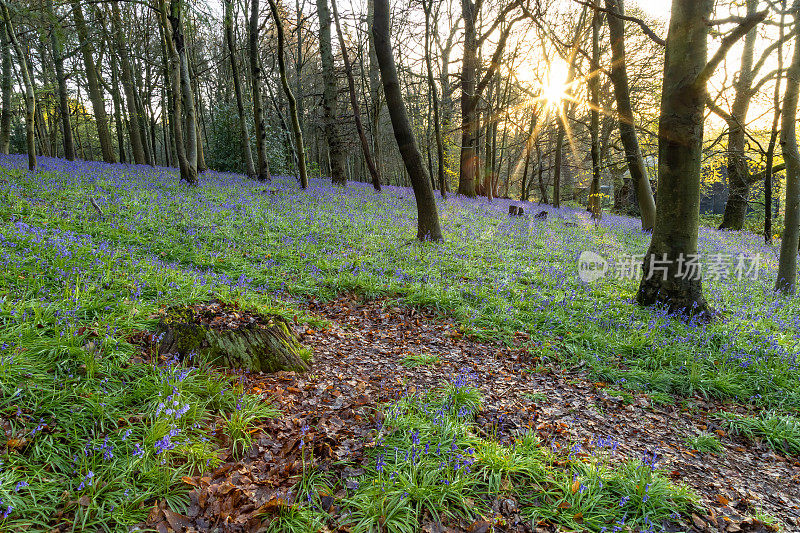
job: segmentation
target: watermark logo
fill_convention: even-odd
[[[607,260],[597,253],[590,251],[583,251],[578,258],[578,274],[580,279],[586,283],[590,283],[598,280],[604,277],[609,270],[609,264]]]
[[[705,256],[701,254],[681,254],[672,261],[665,253],[661,257],[651,254],[645,262],[645,255],[622,255],[618,260],[610,261],[595,252],[582,251],[578,259],[578,275],[581,280],[588,283],[597,281],[607,276],[620,280],[631,279],[641,279],[643,275],[647,279],[660,279],[665,280],[669,277],[687,280],[699,280],[703,278],[714,280],[742,280],[746,279],[757,280],[762,266],[761,253],[750,256],[742,254],[713,254]]]

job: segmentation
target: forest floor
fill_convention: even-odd
[[[507,217],[509,200],[440,199],[444,244],[414,242],[415,210],[410,190],[392,186],[377,195],[361,183],[338,189],[319,179],[303,192],[290,177],[258,184],[236,175],[208,172],[196,189],[180,185],[171,169],[41,159],[42,170],[28,174],[23,156],[0,158],[0,404],[0,530],[126,530],[142,523],[157,530],[373,531],[690,531],[800,531],[800,364],[800,302],[774,294],[775,251],[754,234],[702,229],[698,247],[707,258],[761,262],[753,277],[710,276],[703,281],[708,300],[722,313],[711,323],[683,322],[657,309],[640,309],[632,303],[638,276],[610,276],[591,284],[578,280],[576,256],[589,249],[622,264],[646,250],[648,238],[631,218],[609,215],[595,225],[582,210],[526,205],[528,215],[544,210],[545,219]],[[219,299],[244,310],[287,317],[313,355],[309,374],[243,375],[155,356],[154,330],[161,309],[178,304],[201,304]]]
[[[700,506],[694,513],[674,522],[672,531],[774,531],[781,522],[787,531],[800,530],[800,462],[793,455],[780,453],[759,441],[754,442],[731,435],[714,415],[741,407],[696,396],[665,404],[644,393],[629,394],[612,388],[608,383],[593,381],[580,367],[566,368],[556,364],[542,365],[536,354],[524,349],[477,341],[461,333],[456,323],[428,311],[402,307],[390,300],[367,300],[349,293],[331,301],[309,303],[308,310],[329,322],[322,330],[298,328],[302,341],[313,350],[313,371],[309,376],[292,372],[247,376],[246,382],[252,393],[268,395],[285,416],[265,423],[248,453],[240,459],[229,458],[218,470],[185,481],[195,487],[184,523],[202,530],[222,525],[233,531],[247,531],[260,522],[258,512],[291,492],[306,469],[322,470],[343,481],[331,504],[327,525],[349,522],[335,502],[345,498],[344,484],[356,466],[370,467],[378,404],[391,402],[401,396],[435,389],[444,379],[468,372],[485,400],[476,417],[478,430],[501,442],[511,442],[528,432],[534,432],[546,446],[575,453],[591,452],[599,442],[613,441],[617,462],[652,455],[673,480],[691,487],[700,497]],[[533,527],[520,516],[518,505],[502,508],[502,493],[493,502],[493,514],[484,519],[441,522],[427,516],[422,531],[485,531],[490,524],[500,531],[552,531],[545,523]],[[718,436],[719,448],[697,451],[691,439],[708,434]],[[150,525],[167,527],[167,517],[156,512],[150,516]],[[314,457],[303,462],[302,438]],[[303,426],[314,429],[303,436]]]

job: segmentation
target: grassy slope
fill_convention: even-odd
[[[488,203],[457,198],[441,203],[445,245],[413,243],[415,216],[413,197],[407,189],[391,188],[377,196],[368,187],[354,185],[343,192],[318,180],[308,192],[301,192],[289,178],[264,186],[233,175],[208,174],[199,188],[187,191],[166,170],[94,164],[67,165],[45,159],[43,168],[54,167],[63,172],[38,174],[33,180],[15,176],[8,203],[27,196],[52,226],[91,236],[96,242],[131,251],[150,268],[174,271],[193,280],[191,291],[239,291],[249,297],[286,300],[309,294],[324,296],[352,288],[370,295],[397,294],[409,304],[429,305],[457,316],[467,329],[480,336],[508,339],[515,331],[525,331],[542,344],[557,342],[565,353],[582,357],[612,380],[666,392],[689,393],[694,390],[782,407],[800,407],[797,360],[800,308],[797,299],[779,297],[771,291],[776,269],[774,249],[763,247],[758,236],[703,229],[699,243],[703,254],[763,254],[760,280],[705,280],[706,293],[712,305],[725,315],[713,325],[683,324],[651,309],[643,310],[631,305],[639,279],[611,280],[584,286],[576,277],[576,256],[587,248],[607,255],[644,254],[648,241],[634,219],[608,216],[595,228],[581,211],[552,211],[545,223],[507,218],[507,201]],[[168,300],[185,289],[164,286],[133,270],[127,274],[131,297],[148,302]],[[97,199],[106,214],[102,221],[88,204],[89,195]]]
[[[0,177],[9,181],[0,196],[1,233],[0,336],[1,409],[5,413],[19,405],[34,405],[10,421],[17,435],[30,431],[86,409],[89,425],[43,433],[60,447],[67,443],[76,463],[59,465],[58,477],[38,463],[5,468],[0,498],[14,502],[17,493],[5,488],[33,476],[39,484],[55,483],[79,499],[78,485],[93,471],[93,491],[108,490],[118,501],[113,512],[139,516],[138,503],[158,495],[155,490],[130,503],[121,485],[110,481],[140,468],[135,458],[166,477],[177,475],[154,446],[173,427],[185,432],[186,446],[169,450],[181,464],[190,446],[201,446],[206,435],[192,425],[233,409],[235,394],[215,394],[228,386],[199,371],[183,381],[161,376],[159,368],[122,367],[132,348],[124,341],[125,334],[153,323],[146,318],[161,305],[205,299],[212,293],[258,306],[277,305],[289,310],[294,299],[305,295],[328,296],[342,290],[395,295],[410,304],[432,306],[456,316],[468,332],[488,338],[509,339],[518,331],[529,332],[534,352],[547,358],[576,358],[619,386],[682,394],[698,392],[794,411],[800,404],[797,361],[798,300],[778,297],[771,290],[776,269],[774,251],[761,246],[759,236],[702,230],[700,245],[703,253],[763,253],[763,267],[759,281],[709,280],[705,284],[709,301],[725,315],[711,325],[685,324],[652,309],[638,309],[631,303],[638,281],[609,279],[591,286],[576,279],[576,255],[588,249],[609,255],[644,254],[648,241],[635,220],[608,215],[597,228],[581,212],[553,209],[545,222],[507,218],[507,201],[484,202],[456,198],[440,203],[445,245],[415,243],[414,197],[409,190],[389,187],[380,195],[357,183],[342,191],[315,180],[308,192],[300,191],[291,178],[260,185],[234,175],[207,173],[198,188],[186,189],[168,169],[42,159],[42,170],[33,177],[23,170],[22,157],[0,158]],[[165,398],[177,387],[181,401],[196,407],[185,420],[158,423],[158,392]],[[142,459],[127,455],[113,468],[101,460],[111,441],[117,451],[141,442],[147,451]],[[101,423],[134,413],[145,413],[129,423],[135,438],[125,437],[125,425]],[[101,511],[73,501],[71,508],[87,521]],[[12,377],[22,359],[39,373]],[[92,340],[105,357],[89,356],[85,344]],[[59,502],[49,502],[37,520],[44,520]],[[201,450],[193,460],[197,465],[207,460],[210,452]],[[102,218],[88,203],[91,196],[103,208]],[[92,468],[105,469],[105,486]],[[90,339],[81,327],[88,327],[100,335]],[[103,402],[102,390],[115,401]],[[160,495],[169,494],[166,480]]]

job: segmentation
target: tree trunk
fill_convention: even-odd
[[[432,97],[433,110],[434,132],[436,143],[438,166],[438,178],[441,197],[446,199],[446,187],[444,145],[441,129],[439,97],[436,85],[432,66],[431,37],[431,24],[436,32],[439,26],[431,20],[431,13],[433,0],[423,0],[423,6],[425,14],[425,59],[429,89]]]
[[[12,113],[11,108],[12,84],[12,69],[11,44],[6,25],[3,24],[2,34],[3,38],[2,77],[2,111],[0,114],[0,153],[4,154],[8,154],[10,150],[11,122]]]
[[[542,163],[542,158],[537,144],[537,164],[538,180],[541,196],[541,202],[545,204],[549,203],[548,201],[547,188],[545,184],[543,179],[544,169]]]
[[[143,144],[141,118],[136,101],[133,75],[124,34],[124,28],[119,7],[118,0],[111,1],[112,14],[111,19],[115,45],[120,61],[120,72],[123,89],[126,99],[129,121],[129,130],[132,154],[135,164],[146,164],[147,160]]]
[[[75,149],[70,120],[70,114],[66,81],[64,70],[63,49],[60,37],[61,28],[58,22],[58,18],[53,6],[52,0],[47,0],[47,7],[49,16],[53,19],[50,29],[50,38],[55,69],[58,86],[59,108],[63,136],[64,156],[69,162],[75,160]]]
[[[478,141],[476,82],[478,63],[477,54],[478,50],[477,35],[475,24],[477,16],[475,3],[470,0],[461,0],[462,10],[462,15],[464,22],[464,37],[461,80],[461,91],[462,132],[459,183],[458,193],[470,197],[475,197],[475,182],[479,165],[476,146]]]
[[[418,239],[425,241],[442,241],[442,236],[437,207],[432,187],[414,137],[402,96],[391,46],[389,12],[388,0],[374,0],[374,20],[372,28],[377,58],[380,68],[384,91],[398,147],[410,178],[416,199],[418,215]]]
[[[90,41],[85,19],[80,4],[80,0],[70,0],[72,8],[81,51],[83,57],[88,87],[89,97],[91,102],[99,138],[103,160],[108,163],[114,163],[116,160],[109,130],[104,98],[99,79],[98,70],[94,60],[92,45]]]
[[[168,35],[167,21],[163,18],[163,12],[159,10],[159,26],[161,34],[161,43],[163,67],[163,73],[164,85],[162,95],[162,125],[164,126],[165,150],[167,166],[171,166],[176,163],[180,168],[181,162],[177,154],[177,136],[175,130],[173,117],[178,116],[174,108],[175,100],[174,92],[172,88],[171,47],[168,43],[172,40]]]
[[[249,54],[252,90],[256,144],[258,164],[257,169],[257,178],[262,181],[271,179],[267,151],[266,127],[263,109],[261,82],[262,70],[260,66],[259,50],[258,46],[259,26],[258,22],[259,0],[251,0],[251,9],[248,34],[249,44]]]
[[[225,0],[224,27],[225,38],[230,58],[232,76],[237,109],[240,140],[242,147],[242,155],[247,175],[252,178],[256,178],[256,171],[250,145],[250,138],[247,126],[242,95],[241,83],[236,58],[236,52],[233,28],[233,0]]]
[[[780,141],[783,158],[786,163],[785,228],[782,236],[776,283],[776,290],[786,294],[795,294],[798,263],[798,242],[800,238],[800,153],[798,149],[796,128],[798,100],[800,93],[800,13],[795,11],[795,48],[792,62],[787,73],[787,84],[783,102],[781,137]]]
[[[651,231],[654,225],[656,208],[650,183],[644,164],[635,128],[633,112],[631,104],[626,64],[626,56],[624,38],[624,22],[616,16],[610,15],[608,20],[612,57],[611,78],[614,88],[619,118],[620,137],[626,154],[626,158],[633,185],[635,189],[641,215],[643,231]],[[624,14],[623,0],[606,0],[606,6],[609,11]]]
[[[345,169],[345,154],[338,126],[338,112],[337,97],[338,91],[332,50],[331,31],[331,17],[328,7],[328,0],[316,0],[320,25],[319,32],[319,40],[320,60],[322,69],[323,91],[323,133],[330,151],[330,164],[331,180],[334,185],[345,186],[347,181]]]
[[[375,52],[373,33],[369,30],[368,34],[369,52],[369,87],[371,106],[371,134],[373,141],[373,147],[375,155],[375,165],[378,173],[380,176],[383,162],[382,159],[382,153],[380,129],[380,117],[382,105],[380,73],[377,58]],[[367,16],[368,26],[372,28],[374,17],[374,4],[373,0],[368,0],[368,12]]]
[[[766,11],[743,20],[736,29],[724,38],[720,47],[708,61],[708,21],[713,11],[714,0],[673,0],[670,25],[666,48],[659,128],[659,158],[658,199],[653,237],[643,265],[643,277],[636,297],[640,305],[665,304],[670,311],[688,316],[697,315],[709,319],[713,314],[703,296],[701,276],[688,270],[686,262],[697,259],[697,245],[699,226],[700,180],[705,107],[707,100],[706,83],[733,44],[766,17]]]
[[[560,192],[561,178],[561,172],[563,164],[563,145],[565,134],[565,127],[562,121],[567,119],[565,115],[559,120],[557,131],[555,146],[554,166],[553,175],[553,200],[552,205],[557,208],[560,208],[561,190]]]
[[[182,107],[182,98],[180,93],[181,77],[180,59],[173,34],[168,0],[161,0],[161,15],[165,42],[170,58],[170,85],[172,94],[170,114],[170,123],[172,127],[176,152],[181,179],[192,185],[197,182],[197,175],[196,166],[192,167],[187,156],[187,152],[184,137],[184,129]]]
[[[280,18],[276,3],[276,0],[269,0],[269,2],[276,28],[277,36],[277,57],[281,82],[285,94],[288,101],[292,128],[295,139],[295,155],[297,159],[300,183],[303,189],[308,188],[308,182],[303,135],[300,126],[295,98],[288,83],[286,74],[285,53],[285,37],[283,24]]]
[[[187,55],[187,65],[190,84],[190,89],[193,95],[193,107],[195,110],[195,128],[197,152],[197,166],[199,174],[209,169],[205,161],[203,135],[203,129],[201,126],[201,120],[203,115],[201,94],[197,83],[192,62],[192,56]]]
[[[711,311],[704,297],[700,275],[690,275],[685,269],[685,261],[697,258],[697,245],[699,222],[700,177],[706,91],[705,83],[699,84],[696,80],[706,66],[708,27],[705,23],[712,16],[713,0],[673,0],[671,20],[667,39],[659,127],[659,156],[658,199],[655,224],[651,243],[643,264],[643,278],[636,298],[640,305],[665,304],[670,311],[691,315],[709,316]],[[666,271],[655,270],[662,265]]]
[[[765,192],[764,197],[764,232],[765,244],[770,245],[773,243],[772,223],[773,211],[773,168],[775,150],[779,131],[779,125],[781,110],[781,87],[784,65],[783,47],[781,46],[777,49],[778,75],[775,82],[773,102],[774,111],[769,143],[767,149],[764,185]],[[782,13],[779,26],[780,40],[782,41],[784,37],[784,28],[785,16]],[[785,11],[786,0],[781,0],[781,12]]]
[[[25,122],[26,120],[26,146],[28,153],[28,166],[30,171],[34,171],[37,167],[35,135],[35,120],[36,110],[35,95],[32,76],[28,66],[28,62],[14,31],[11,16],[5,0],[0,0],[0,6],[5,22],[6,33],[16,53],[20,72],[23,80],[25,91],[24,97],[26,109]]]
[[[184,35],[183,30],[182,18],[183,0],[170,0],[170,13],[168,18],[171,25],[172,39],[178,59],[179,74],[178,81],[184,109],[185,119],[184,141],[186,149],[186,157],[188,165],[188,174],[185,179],[190,184],[195,185],[198,180],[198,144],[196,111]]]
[[[332,0],[332,4],[337,33],[345,66],[351,103],[355,122],[361,145],[365,161],[371,176],[374,189],[377,191],[381,191],[381,182],[378,170],[372,157],[361,119],[360,112],[353,73],[340,23],[338,11],[335,0]]]
[[[590,129],[591,143],[592,177],[588,206],[593,219],[598,220],[602,218],[600,155],[600,117],[599,113],[600,99],[600,53],[599,38],[602,16],[600,12],[595,11],[592,22],[592,50],[590,70],[588,81],[590,100]]]
[[[117,74],[118,70],[115,57],[112,53],[110,60],[111,60],[111,91],[114,110],[114,117],[117,140],[119,160],[123,164],[127,162],[124,141],[124,129],[123,124],[124,118],[123,107],[121,103],[121,92],[119,86],[119,82]]]
[[[521,179],[520,194],[520,201],[527,201],[528,197],[528,173],[530,164],[531,154],[534,144],[534,136],[537,120],[537,111],[535,107],[531,111],[531,116],[529,124],[529,130],[527,131],[526,140],[524,147],[524,165]]]
[[[730,115],[727,120],[728,134],[727,162],[728,180],[728,196],[722,222],[719,229],[739,230],[743,229],[748,207],[748,201],[750,193],[750,175],[747,158],[745,154],[745,126],[752,96],[752,85],[754,76],[753,67],[755,46],[758,35],[757,31],[754,27],[745,37],[740,68],[735,86],[735,94]],[[759,0],[747,0],[747,13],[750,17],[755,14],[758,8]]]

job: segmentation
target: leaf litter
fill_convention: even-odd
[[[276,515],[293,504],[292,490],[310,459],[317,471],[340,481],[338,493],[321,495],[322,508],[332,516],[326,531],[350,531],[338,503],[366,465],[380,415],[377,405],[397,399],[401,394],[428,391],[467,368],[471,371],[485,400],[476,421],[481,431],[503,442],[528,431],[535,431],[544,444],[558,451],[589,447],[600,438],[613,440],[618,460],[653,454],[672,479],[686,484],[700,494],[705,515],[692,514],[689,523],[678,525],[678,530],[701,532],[755,532],[776,530],[753,516],[761,511],[781,520],[789,532],[800,530],[800,463],[797,457],[779,454],[763,443],[740,440],[726,433],[713,414],[719,411],[746,411],[746,407],[695,397],[663,406],[644,393],[615,391],[606,383],[594,381],[580,368],[565,369],[555,364],[543,364],[535,349],[525,347],[527,334],[519,334],[511,347],[480,341],[463,334],[452,319],[385,299],[368,301],[349,293],[330,301],[308,300],[305,310],[329,325],[320,329],[294,324],[299,338],[314,354],[310,373],[241,374],[242,385],[282,411],[282,417],[261,420],[251,448],[238,460],[223,449],[221,466],[201,476],[184,476],[182,481],[191,488],[189,505],[183,514],[170,511],[162,501],[154,505],[146,525],[160,531],[259,531]],[[430,521],[421,530],[426,532],[555,531],[551,526],[520,523],[509,529],[481,519],[471,524]],[[225,304],[218,302],[197,310],[209,324],[230,326],[253,318]],[[719,436],[725,450],[717,454],[703,453],[687,448],[686,437],[707,431]],[[435,360],[435,364],[403,365],[408,357]],[[514,506],[497,504],[498,513],[514,514]]]

